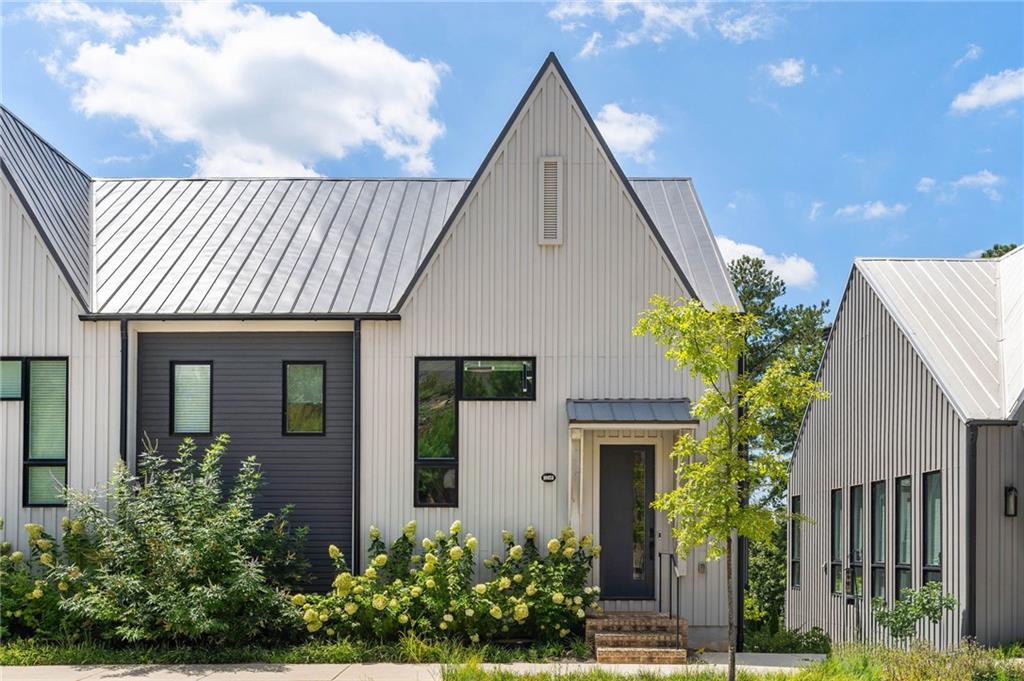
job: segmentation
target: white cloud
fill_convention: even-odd
[[[808,220],[812,222],[817,220],[820,214],[822,208],[826,205],[825,202],[819,201],[812,201],[808,215]]]
[[[154,32],[132,43],[84,42],[62,72],[74,82],[76,106],[87,115],[111,115],[131,119],[145,136],[198,145],[196,173],[208,175],[314,175],[317,161],[342,158],[354,151],[374,145],[386,158],[400,160],[406,173],[427,174],[434,170],[429,149],[445,128],[432,114],[445,65],[407,57],[374,35],[363,33],[337,34],[313,13],[273,14],[258,6],[214,3],[185,2],[167,5],[167,20]]]
[[[752,9],[745,12],[738,9],[729,9],[717,18],[715,26],[723,38],[732,42],[738,44],[767,37],[771,35],[778,21],[777,15],[766,5],[757,5]]]
[[[957,95],[953,101],[951,107],[956,113],[964,113],[978,109],[989,108],[1024,97],[1024,68],[1014,70],[1008,69],[994,75],[988,75],[976,82],[967,90]]]
[[[814,264],[801,256],[794,254],[786,254],[776,255],[767,253],[762,247],[756,245],[736,242],[722,235],[717,235],[716,239],[723,257],[727,263],[745,255],[764,260],[767,267],[782,279],[788,285],[800,288],[809,288],[817,282],[817,273]]]
[[[959,67],[967,62],[976,60],[981,56],[983,51],[981,47],[972,43],[967,45],[965,53],[961,57],[957,59],[953,66],[954,69]]]
[[[660,132],[661,126],[655,117],[644,113],[630,113],[621,109],[617,103],[610,103],[603,106],[596,117],[595,121],[607,143],[614,153],[627,156],[640,163],[653,162],[654,154],[650,147]]]
[[[763,67],[771,79],[778,85],[784,87],[791,87],[799,84],[803,82],[805,77],[804,72],[804,59],[787,58],[775,64],[768,64]]]
[[[615,24],[619,25],[612,47],[622,48],[643,43],[661,44],[681,33],[695,39],[698,35],[698,29],[708,24],[711,11],[708,3],[704,1],[693,3],[659,2],[639,0],[604,0],[600,2],[583,2],[576,0],[559,0],[548,13],[548,17],[559,23],[563,30],[574,30],[582,27],[592,20],[602,20],[610,25]],[[584,45],[580,57],[595,54]],[[587,43],[593,42],[596,31],[591,33]]]
[[[936,187],[936,179],[925,176],[920,178],[916,185],[916,191],[923,193],[929,193]]]
[[[935,179],[928,177],[922,177],[917,184],[917,191],[927,193],[937,190],[936,195],[938,200],[942,202],[950,202],[955,200],[961,190],[978,190],[991,201],[996,202],[1002,201],[1003,197],[996,187],[1005,182],[1003,178],[987,169],[983,169],[975,173],[962,176],[956,180],[939,183]]]
[[[871,201],[860,204],[850,204],[840,208],[835,211],[835,216],[837,217],[861,220],[873,220],[893,217],[901,215],[905,213],[908,207],[906,204],[898,203],[888,205],[880,201]]]
[[[595,56],[601,52],[601,47],[602,33],[595,31],[591,35],[580,50],[577,55],[578,58],[587,58],[593,56]]]
[[[957,188],[967,187],[972,188],[990,187],[1001,182],[1001,178],[987,169],[984,169],[976,173],[969,175],[965,175],[954,181],[952,185]]]
[[[977,249],[968,252],[965,255],[966,258],[979,259],[982,255],[984,253],[984,249]]]
[[[128,35],[139,25],[146,22],[142,19],[129,14],[120,8],[107,10],[91,6],[79,0],[53,0],[32,3],[25,8],[26,16],[40,23],[59,25],[65,31],[80,29],[97,32],[109,38],[118,38]],[[66,37],[76,37],[77,33],[66,33]]]

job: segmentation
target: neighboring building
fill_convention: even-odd
[[[870,598],[881,597],[891,603],[902,589],[935,581],[960,604],[937,625],[923,626],[919,634],[937,645],[949,645],[969,636],[991,645],[1024,639],[1024,515],[1018,499],[1024,489],[1024,247],[995,260],[857,258],[818,375],[832,398],[813,404],[806,414],[791,466],[790,504],[811,521],[791,526],[786,618],[789,627],[822,627],[837,641],[884,638],[871,613]]]
[[[233,437],[225,468],[232,474],[243,456],[256,455],[264,472],[263,509],[295,503],[294,522],[311,526],[310,550],[323,585],[330,570],[325,549],[333,541],[358,562],[371,523],[392,540],[410,518],[429,533],[458,519],[479,538],[481,557],[500,550],[500,532],[534,525],[543,539],[568,526],[595,536],[605,549],[593,573],[609,609],[665,609],[670,578],[689,626],[690,645],[719,645],[726,639],[725,567],[696,552],[671,571],[666,555],[674,547],[665,518],[648,509],[653,493],[674,483],[668,451],[682,431],[704,431],[688,412],[701,387],[670,364],[651,340],[630,335],[636,317],[654,293],[738,307],[737,297],[691,182],[684,178],[627,180],[553,54],[542,67],[472,180],[368,179],[91,179],[4,108],[0,122],[3,159],[0,246],[0,339],[4,401],[1,405],[6,540],[22,543],[21,524],[34,520],[55,531],[63,514],[52,480],[87,489],[103,483],[122,458],[133,466],[144,433],[168,452],[187,434],[202,444],[221,431]]]

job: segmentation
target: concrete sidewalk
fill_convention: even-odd
[[[300,665],[255,663],[223,665],[170,665],[9,667],[0,669],[0,681],[118,681],[135,679],[152,681],[441,681],[441,664],[310,664]],[[518,673],[563,673],[598,669],[625,674],[643,671],[664,674],[713,670],[725,671],[725,654],[705,654],[700,662],[683,665],[610,665],[591,662],[486,664],[480,665],[486,669],[502,669]],[[752,673],[789,673],[822,659],[822,655],[777,655],[748,653],[736,655],[739,668]]]

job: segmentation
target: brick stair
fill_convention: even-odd
[[[686,621],[657,613],[623,612],[592,616],[586,620],[586,640],[595,646],[597,661],[603,663],[617,663],[678,664],[686,662]]]

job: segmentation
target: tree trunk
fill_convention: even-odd
[[[726,542],[726,562],[727,584],[728,614],[728,673],[727,677],[728,681],[736,681],[736,645],[735,598],[733,587],[734,582],[733,565],[733,538],[730,534]]]

